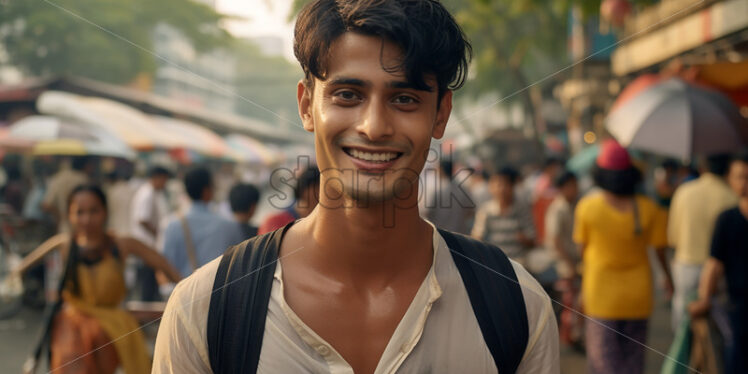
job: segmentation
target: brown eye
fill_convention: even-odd
[[[362,99],[359,94],[354,91],[346,89],[347,90],[342,90],[336,91],[333,95],[333,102],[337,104],[346,105],[353,105],[361,101]]]
[[[404,95],[398,95],[393,101],[397,104],[403,104],[405,105],[410,104],[414,104],[418,102],[416,99],[410,96]]]

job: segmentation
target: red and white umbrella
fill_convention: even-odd
[[[615,107],[606,120],[606,128],[624,147],[687,160],[694,155],[706,155],[739,151],[748,141],[748,125],[736,106],[724,95],[716,91],[696,86],[677,78],[671,78],[652,85],[641,91],[638,95]]]

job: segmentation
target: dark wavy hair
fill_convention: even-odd
[[[472,54],[472,49],[463,32],[450,13],[436,0],[316,0],[305,6],[298,16],[295,27],[294,52],[304,72],[307,86],[313,85],[313,77],[324,81],[326,77],[330,47],[336,39],[346,32],[352,32],[379,37],[397,44],[403,51],[403,61],[397,66],[383,66],[384,70],[392,72],[403,70],[409,83],[420,89],[429,91],[433,89],[424,82],[425,74],[434,74],[440,99],[446,91],[460,88],[466,79],[468,67]]]
[[[198,201],[202,199],[203,193],[207,188],[213,187],[213,181],[211,172],[206,167],[197,167],[187,172],[187,173],[184,177],[185,190],[192,201]]]
[[[258,203],[260,195],[258,188],[253,185],[245,183],[239,183],[232,187],[229,193],[229,201],[232,212],[239,213],[247,212]]]
[[[633,196],[635,193],[638,185],[642,180],[642,175],[638,168],[632,166],[623,170],[615,170],[605,169],[595,165],[592,174],[595,184],[599,187],[616,195],[623,196]]]
[[[75,187],[68,196],[67,203],[68,212],[69,211],[75,196],[80,193],[87,192],[92,194],[99,200],[103,207],[105,211],[108,211],[107,199],[105,194],[100,186],[93,184],[83,184]]]
[[[311,165],[308,169],[304,170],[298,178],[296,185],[294,189],[294,195],[297,200],[301,198],[302,194],[309,188],[320,184],[320,171],[316,165]]]

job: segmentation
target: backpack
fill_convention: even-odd
[[[266,319],[275,269],[282,238],[293,222],[280,229],[251,239],[226,250],[216,274],[211,298],[207,323],[207,341],[211,368],[214,374],[256,373],[259,361]],[[524,300],[518,280],[509,260],[503,252],[498,248],[459,234],[439,229],[449,248],[463,281],[485,342],[491,353],[500,374],[515,373],[522,359],[528,342],[529,328]]]

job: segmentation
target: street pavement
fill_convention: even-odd
[[[0,320],[0,372],[9,374],[20,373],[23,363],[30,352],[38,336],[42,315],[42,310],[26,308],[10,319]],[[652,349],[647,351],[646,367],[645,374],[658,374],[665,358],[661,355],[666,354],[672,338],[672,333],[669,326],[669,311],[664,302],[657,302],[655,311],[650,321],[649,335],[647,343]],[[562,373],[567,374],[582,373],[586,372],[586,361],[584,356],[568,347],[561,347],[561,359]],[[47,365],[40,367],[39,372],[43,372]],[[156,331],[153,329],[148,335],[152,335]]]

